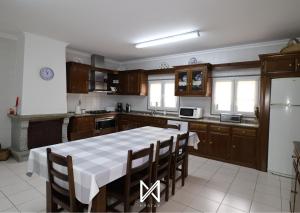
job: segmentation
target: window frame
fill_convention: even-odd
[[[211,110],[211,114],[214,115],[219,115],[222,113],[226,113],[241,114],[246,117],[255,117],[255,111],[251,112],[246,112],[238,111],[237,108],[237,82],[239,81],[243,81],[252,80],[256,81],[255,94],[255,100],[254,107],[258,106],[259,104],[260,81],[260,80],[259,76],[254,75],[256,76],[249,76],[229,77],[218,77],[213,79],[212,85],[212,89]],[[215,91],[215,82],[217,82],[218,81],[231,81],[233,85],[232,87],[232,91],[231,110],[229,111],[225,111],[217,110],[215,106],[217,105],[214,103]]]
[[[148,90],[147,105],[147,109],[149,110],[153,110],[164,111],[164,110],[168,112],[178,112],[179,106],[179,97],[177,96],[175,96],[175,89],[174,91],[174,95],[176,99],[176,107],[165,107],[164,105],[164,101],[165,95],[164,97],[165,89],[165,84],[170,82],[174,84],[174,90],[175,88],[175,80],[173,79],[160,79],[162,80],[157,79],[155,80],[149,80],[148,83]],[[150,95],[151,97],[150,84],[153,83],[160,83],[162,87],[161,94],[161,98],[160,103],[161,101],[161,107],[154,107],[150,106]]]

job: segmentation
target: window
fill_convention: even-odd
[[[259,82],[258,77],[240,77],[238,78],[218,78],[214,79],[213,84],[212,112],[212,114],[227,113],[238,113],[250,116],[254,115],[255,108],[258,104],[258,98]]]
[[[175,89],[174,80],[150,80],[149,83],[148,105],[148,109],[166,110],[169,111],[177,111],[178,109],[178,98],[175,94]]]

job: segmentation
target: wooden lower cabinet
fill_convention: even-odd
[[[202,124],[190,122],[189,126],[189,130],[197,133],[200,140],[198,145],[198,149],[189,148],[190,153],[194,155],[205,157],[240,165],[253,168],[256,168],[256,160],[257,132],[255,128],[237,127],[232,126],[228,125]]]
[[[198,144],[198,148],[197,150],[193,149],[190,149],[190,150],[192,154],[196,154],[197,152],[201,154],[202,155],[207,155],[211,152],[210,151],[209,147],[210,148],[207,138],[207,130],[208,126],[207,124],[199,123],[190,123],[189,128],[190,131],[195,132],[196,132],[200,141]]]
[[[231,160],[236,163],[243,166],[251,167],[255,168],[256,166],[256,140],[257,142],[256,135],[256,131],[255,129],[251,129],[233,128],[233,130],[231,142]],[[241,132],[241,134],[236,133],[235,129],[239,129]]]
[[[95,118],[92,116],[79,116],[77,117],[71,117],[69,122],[68,129],[68,137],[69,141],[77,140],[86,138],[93,137],[94,136],[95,122]]]
[[[208,135],[210,153],[209,154],[213,157],[220,160],[227,159],[228,159],[228,148],[230,141],[230,135],[226,133],[214,132],[209,132],[209,137]]]

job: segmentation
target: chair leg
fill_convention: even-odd
[[[168,201],[169,197],[169,182],[170,178],[169,175],[165,178],[166,184],[165,197],[165,201]]]
[[[187,155],[185,159],[185,177],[189,176],[188,175],[188,152]]]
[[[129,212],[130,210],[130,204],[128,199],[125,199],[124,204],[124,212]]]
[[[48,181],[46,184],[46,200],[47,200],[46,204],[46,208],[47,212],[58,212],[58,205],[53,202],[53,198],[50,186],[50,184]]]
[[[174,161],[173,173],[172,184],[172,195],[176,194],[175,193],[175,189],[176,179],[176,166]]]
[[[185,168],[182,164],[181,177],[182,182],[181,180],[182,184],[180,185],[184,186],[185,182]]]

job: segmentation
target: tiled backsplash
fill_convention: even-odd
[[[147,96],[122,96],[108,95],[101,93],[91,93],[87,94],[68,94],[67,98],[68,102],[68,112],[74,112],[79,100],[82,102],[81,108],[88,110],[94,110],[103,109],[108,106],[116,106],[117,102],[123,103],[123,107],[125,108],[126,103],[130,104],[133,111],[147,111]],[[204,116],[210,116],[210,108],[211,98],[205,97],[180,97],[180,106],[191,107],[202,107],[204,110]]]
[[[75,110],[76,105],[78,104],[79,100],[81,100],[81,109],[92,110],[96,110],[103,109],[106,107],[111,106],[115,106],[118,101],[118,97],[113,95],[108,95],[101,93],[78,94],[69,94],[71,93],[67,94],[67,98],[68,112],[74,112]]]

